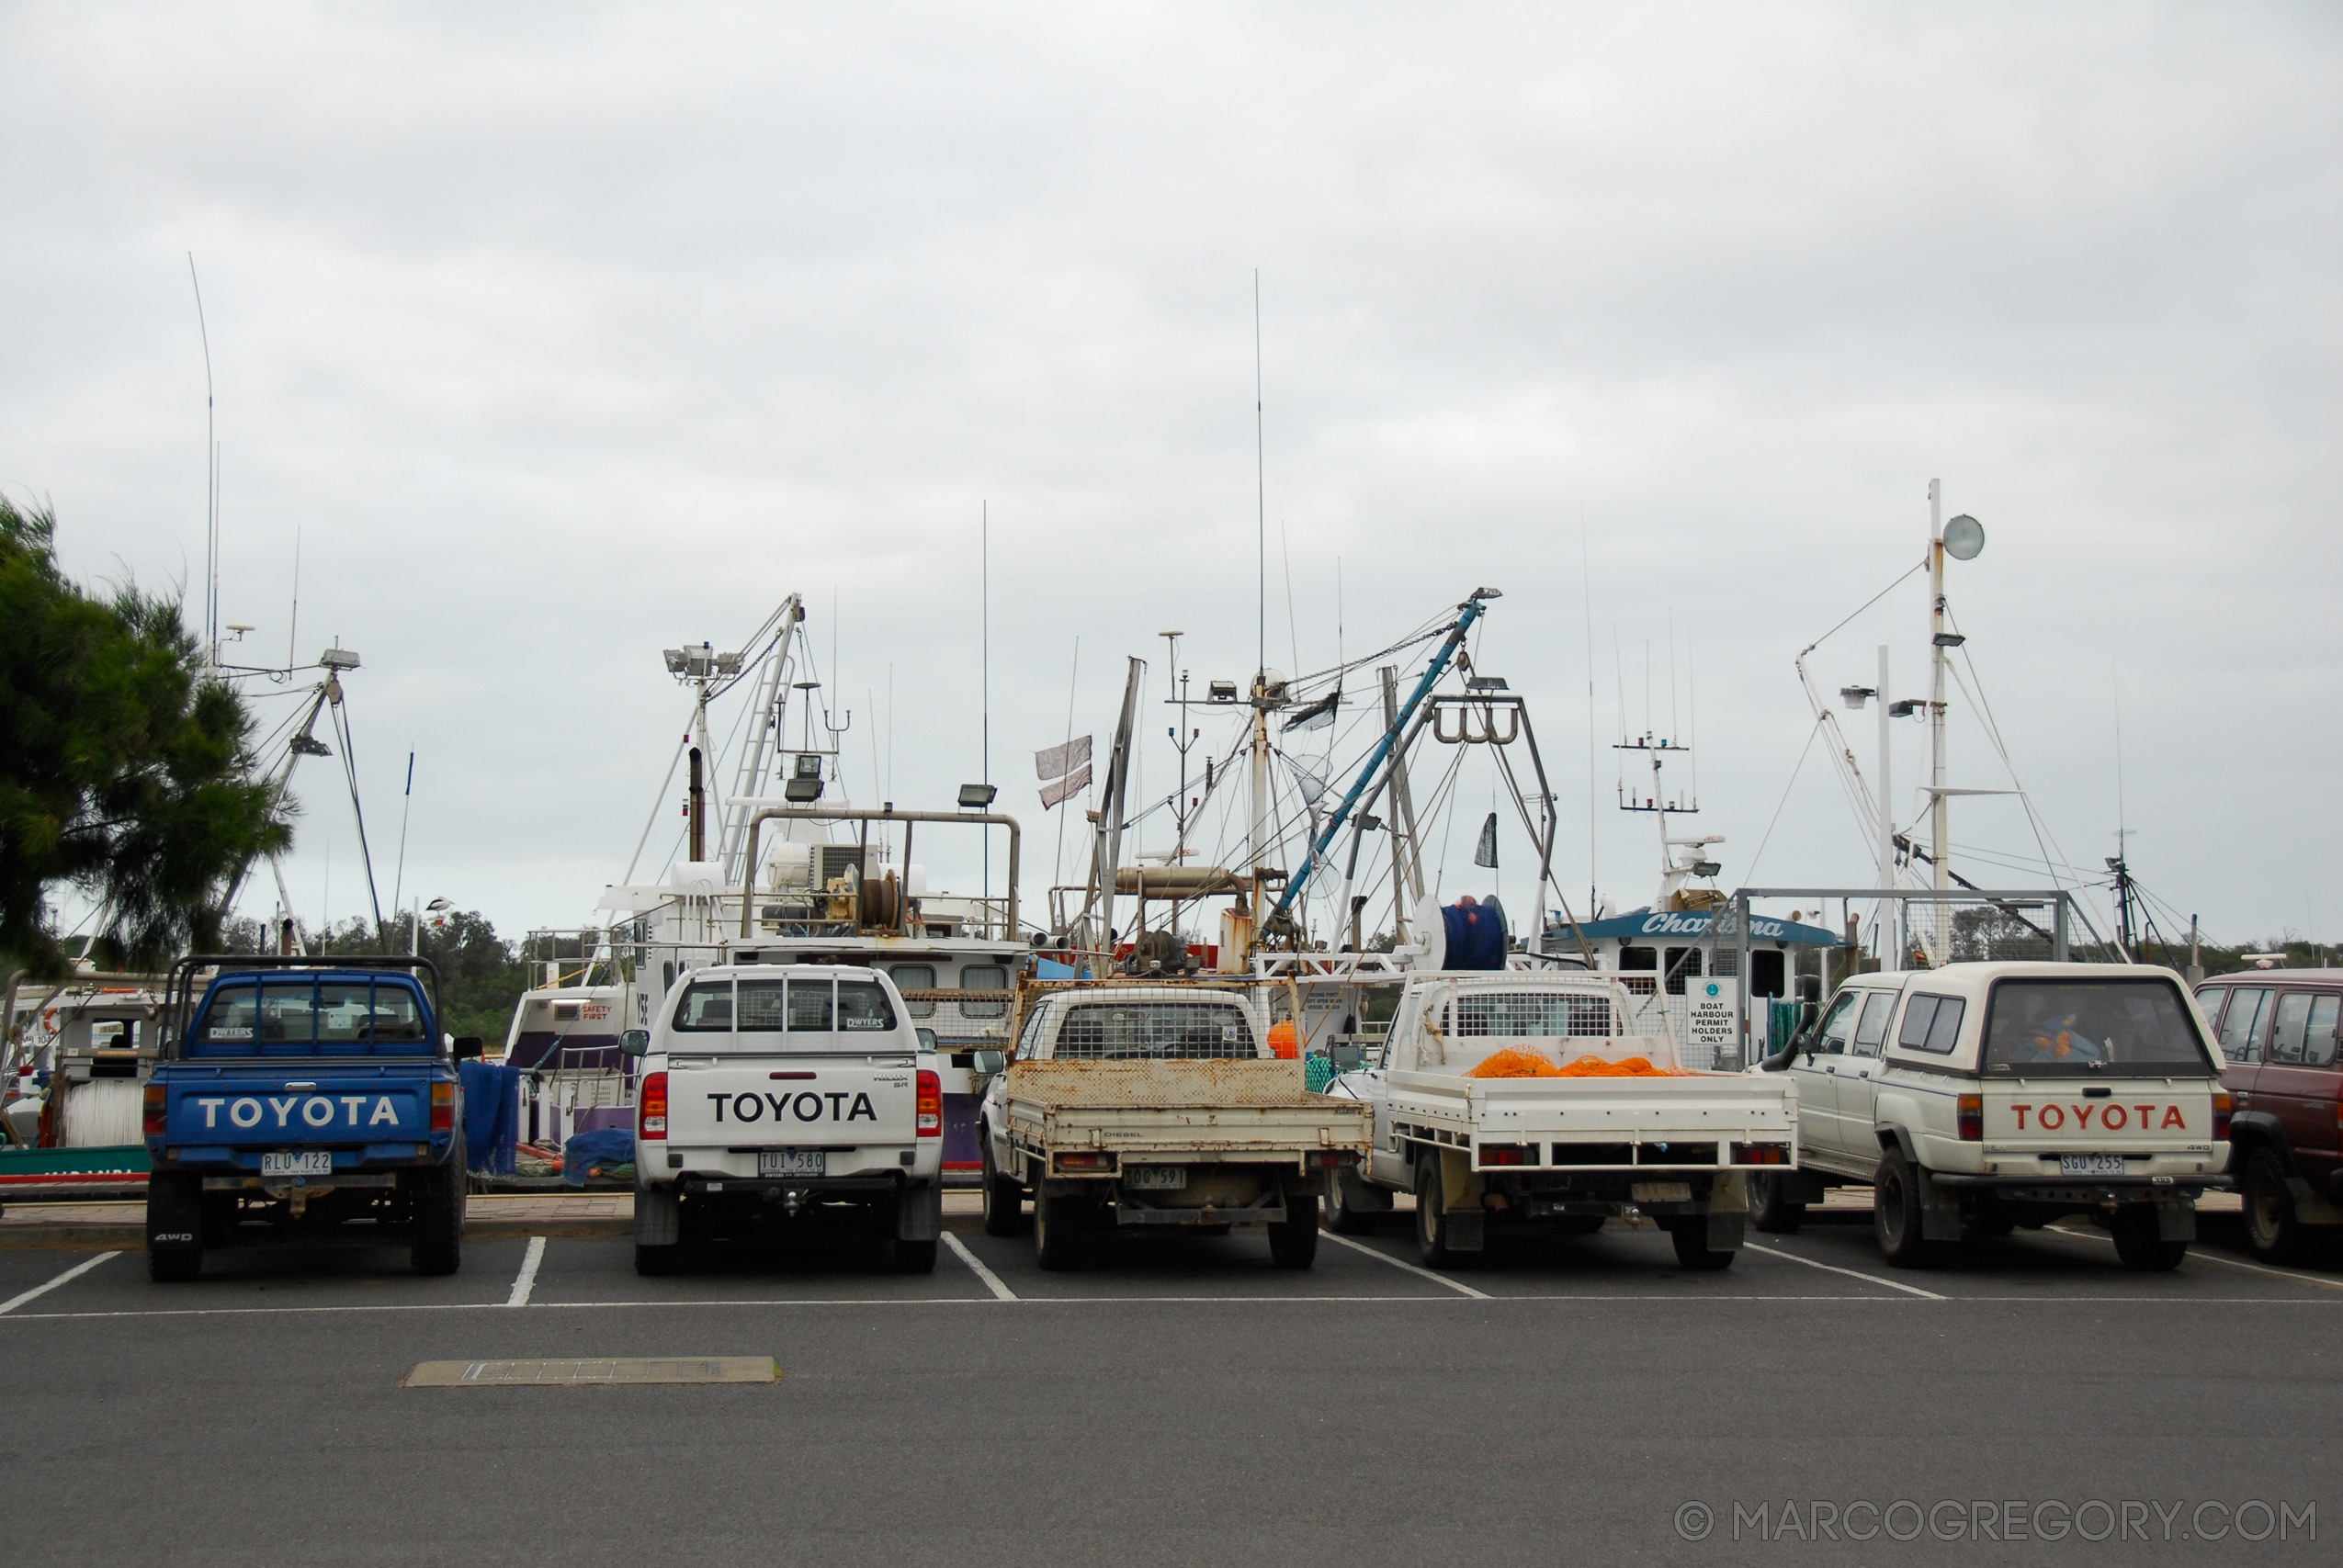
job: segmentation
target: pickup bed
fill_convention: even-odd
[[[445,1275],[459,1268],[466,1186],[459,1089],[449,1042],[436,1031],[436,973],[427,959],[187,958],[175,967],[166,997],[163,1057],[142,1091],[142,1129],[152,1165],[145,1217],[149,1271],[156,1280],[183,1281],[199,1274],[205,1251],[269,1235],[351,1237],[365,1224],[405,1233],[416,1272]],[[198,996],[196,979],[206,968],[215,972]]]
[[[1090,1232],[1127,1227],[1182,1227],[1213,1233],[1241,1224],[1265,1226],[1273,1258],[1279,1266],[1302,1269],[1315,1259],[1321,1189],[1329,1172],[1357,1164],[1366,1147],[1368,1119],[1363,1107],[1307,1091],[1301,1063],[1274,1057],[1240,992],[1191,982],[1149,985],[1064,983],[1025,988],[1015,1060],[990,1085],[980,1117],[986,1230],[994,1235],[1013,1235],[1024,1225],[1024,1201],[1031,1195],[1036,1258],[1045,1269],[1067,1267]]]
[[[719,1239],[771,1239],[792,1230],[822,1227],[878,1239],[901,1272],[932,1272],[941,1231],[942,1098],[935,1055],[923,1048],[892,979],[873,969],[854,965],[749,964],[704,968],[679,976],[653,1031],[627,1032],[621,1049],[642,1057],[637,1130],[636,1266],[641,1274],[670,1274],[696,1245]]]
[[[1413,975],[1405,982],[1381,1059],[1339,1077],[1329,1090],[1372,1107],[1375,1144],[1365,1168],[1338,1176],[1332,1224],[1346,1234],[1371,1229],[1399,1190],[1415,1195],[1418,1249],[1429,1266],[1482,1251],[1492,1227],[1591,1234],[1612,1217],[1646,1214],[1670,1233],[1680,1262],[1690,1269],[1726,1268],[1741,1245],[1749,1170],[1795,1167],[1796,1091],[1779,1078],[1678,1070],[1671,1039],[1618,1032],[1634,1010],[1613,979],[1584,973],[1504,971]],[[1590,1057],[1617,1071],[1649,1068],[1643,1076],[1562,1076]],[[1552,1076],[1480,1077],[1506,1060]]]

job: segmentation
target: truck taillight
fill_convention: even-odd
[[[457,1087],[453,1082],[441,1081],[433,1083],[431,1098],[431,1131],[436,1132],[452,1132],[454,1125],[457,1093]]]
[[[1789,1149],[1785,1145],[1767,1144],[1735,1143],[1730,1146],[1731,1163],[1735,1165],[1786,1165],[1789,1161]]]
[[[1344,1167],[1355,1164],[1359,1161],[1355,1151],[1344,1149],[1307,1151],[1304,1157],[1305,1168],[1329,1168]]]
[[[664,1140],[667,1136],[668,1094],[668,1076],[663,1070],[645,1075],[639,1088],[639,1138],[646,1140]]]
[[[1956,1113],[1959,1141],[1982,1141],[1984,1134],[1984,1111],[1982,1096],[1977,1094],[1963,1094],[1958,1097]]]
[[[1115,1156],[1110,1153],[1098,1152],[1069,1151],[1057,1154],[1055,1159],[1057,1170],[1061,1173],[1112,1173],[1115,1168]]]
[[[165,1090],[163,1085],[150,1083],[142,1092],[143,1134],[148,1137],[161,1137],[164,1134],[166,1110]]]
[[[2214,1141],[2224,1141],[2229,1138],[2234,1104],[2230,1094],[2217,1090],[2213,1097],[2213,1115],[2212,1136]],[[2338,1126],[2343,1126],[2343,1106],[2338,1106]]]
[[[1522,1166],[1536,1163],[1536,1146],[1509,1144],[1481,1144],[1475,1150],[1476,1163],[1481,1167]]]
[[[916,1080],[916,1136],[921,1137],[940,1137],[942,1131],[942,1097],[939,1076],[935,1071],[919,1070]]]

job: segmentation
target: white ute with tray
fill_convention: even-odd
[[[1332,1224],[1340,1233],[1367,1232],[1401,1190],[1415,1195],[1418,1250],[1429,1267],[1483,1252],[1491,1228],[1589,1235],[1614,1216],[1647,1215],[1670,1235],[1680,1264],[1703,1270],[1728,1267],[1741,1245],[1749,1170],[1795,1167],[1798,1090],[1784,1077],[1681,1070],[1663,1015],[1640,1004],[1613,977],[1582,972],[1513,970],[1423,973],[1407,978],[1379,1060],[1338,1077],[1329,1089],[1373,1107],[1375,1144],[1364,1168],[1338,1173]],[[1616,1065],[1640,1056],[1657,1074],[1633,1077],[1468,1077],[1500,1051],[1526,1052],[1560,1068],[1589,1055]]]
[[[1015,1056],[990,1085],[981,1113],[985,1230],[1004,1236],[1023,1227],[1023,1201],[1031,1194],[1036,1259],[1045,1269],[1072,1262],[1087,1233],[1128,1227],[1179,1227],[1213,1234],[1241,1224],[1263,1225],[1277,1266],[1307,1269],[1316,1257],[1320,1194],[1328,1172],[1355,1165],[1365,1152],[1369,1123],[1364,1106],[1307,1091],[1302,1063],[1274,1056],[1242,991],[1199,983],[1058,982],[1024,987]]]
[[[2195,1233],[2195,1198],[2207,1189],[2225,1187],[2231,1102],[2202,1015],[2172,970],[2144,965],[1964,961],[1925,971],[1859,975],[1847,981],[1818,1022],[1763,1067],[1799,1083],[1801,1170],[1761,1179],[1754,1201],[1759,1229],[1793,1232],[1830,1185],[1871,1185],[1877,1238],[1889,1262],[1908,1268],[1930,1262],[1948,1244],[2041,1227],[2062,1215],[2083,1214],[2108,1229],[2123,1265],[2146,1271],[2177,1267]]]
[[[813,1226],[880,1240],[900,1272],[932,1272],[941,1231],[942,1100],[936,1057],[926,1051],[892,980],[857,964],[732,964],[689,971],[670,992],[653,1032],[628,1032],[622,1048],[642,1055],[638,1100],[635,1225],[637,1271],[651,1275],[673,1272],[687,1245],[719,1237],[760,1238]]]

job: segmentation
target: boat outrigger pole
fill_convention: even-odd
[[[1501,597],[1500,590],[1481,586],[1460,605],[1460,615],[1435,652],[1416,686],[1387,728],[1337,808],[1331,813],[1262,929],[1265,932],[1278,922],[1304,890],[1318,862],[1347,821],[1351,812],[1389,759],[1398,737],[1406,729],[1420,705],[1449,666],[1466,637],[1485,610],[1485,601]],[[1343,910],[1339,917],[1347,922],[1349,911]]]

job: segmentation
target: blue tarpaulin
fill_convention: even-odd
[[[583,1187],[590,1168],[598,1166],[606,1170],[614,1166],[631,1163],[635,1156],[635,1134],[630,1129],[608,1128],[582,1133],[570,1138],[564,1146],[563,1179],[570,1185]]]
[[[515,1170],[519,1120],[519,1071],[515,1066],[469,1060],[457,1064],[464,1102],[464,1128],[469,1168],[488,1175],[512,1175]]]

